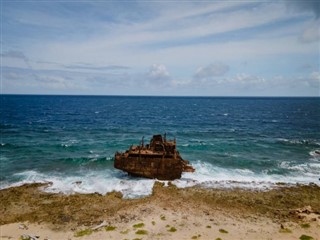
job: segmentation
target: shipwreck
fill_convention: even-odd
[[[145,145],[144,142],[144,138],[142,138],[140,145],[136,146],[132,145],[129,149],[122,153],[117,151],[115,154],[114,163],[114,167],[118,169],[122,170],[133,176],[142,177],[153,179],[166,180],[172,180],[181,178],[182,172],[193,172],[196,170],[191,166],[189,165],[189,161],[183,160],[176,148],[176,140],[167,141],[165,133],[164,137],[161,135],[154,135],[150,141],[150,143]]]

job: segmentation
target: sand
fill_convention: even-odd
[[[0,195],[1,205],[0,209],[1,239],[17,239],[29,236],[38,236],[34,239],[100,239],[204,239],[299,239],[303,236],[309,236],[320,240],[320,187],[315,185],[290,187],[284,186],[264,192],[236,189],[230,190],[193,188],[179,189],[172,185],[165,187],[160,183],[156,183],[151,196],[140,199],[122,199],[121,193],[111,193],[104,196],[97,194],[76,194],[68,196],[60,194],[46,193],[40,190],[45,186],[41,184],[34,184],[1,190]],[[102,227],[96,228],[102,223]]]

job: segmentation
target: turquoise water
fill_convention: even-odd
[[[187,97],[123,97],[101,96],[33,96],[1,95],[1,174],[0,179],[2,188],[21,184],[27,182],[42,182],[49,181],[54,184],[46,190],[65,193],[80,192],[99,192],[103,193],[114,190],[119,190],[129,197],[149,194],[154,181],[129,177],[124,173],[113,168],[113,156],[116,151],[124,151],[132,144],[139,144],[143,135],[147,141],[154,134],[167,133],[168,138],[176,137],[178,148],[183,158],[189,160],[196,169],[196,174],[186,173],[181,180],[174,181],[180,187],[195,185],[201,185],[207,187],[229,187],[238,186],[254,188],[271,187],[275,182],[297,183],[320,183],[320,155],[316,153],[320,148],[320,98],[231,98]],[[81,184],[74,183],[82,180]]]

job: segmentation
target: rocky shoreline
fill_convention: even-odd
[[[138,199],[123,199],[121,193],[114,192],[103,195],[97,193],[93,194],[77,194],[67,195],[45,192],[40,189],[46,188],[46,184],[36,183],[0,190],[0,213],[1,239],[8,239],[18,237],[24,234],[28,235],[28,229],[36,229],[32,231],[45,231],[38,239],[56,239],[64,232],[63,239],[71,239],[75,238],[92,239],[108,238],[112,239],[220,239],[253,239],[259,235],[259,239],[298,239],[302,236],[313,237],[308,239],[320,239],[320,187],[314,184],[290,186],[280,185],[278,188],[266,191],[258,191],[238,189],[206,189],[195,187],[180,189],[169,182],[166,188],[163,183],[156,182],[151,196]]]

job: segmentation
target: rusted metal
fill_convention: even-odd
[[[144,145],[144,138],[142,138],[141,144],[137,146],[132,146],[127,150],[123,153],[119,152],[116,152],[115,155],[114,167],[129,173],[130,175],[154,179],[165,180],[172,180],[181,178],[182,172],[193,172],[196,170],[191,166],[187,160],[183,160],[179,153],[176,149],[176,143],[175,139],[172,141],[167,141],[166,136],[162,137],[162,135],[154,135],[149,144]]]

